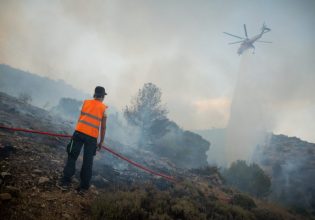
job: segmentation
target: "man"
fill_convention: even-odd
[[[61,180],[57,186],[63,190],[68,190],[71,184],[71,179],[75,172],[75,167],[76,161],[81,151],[82,146],[84,145],[83,163],[80,174],[80,185],[77,190],[80,194],[84,194],[89,188],[92,174],[93,159],[97,149],[100,150],[104,141],[105,134],[106,130],[106,118],[107,120],[106,112],[107,106],[103,103],[106,93],[103,87],[98,86],[95,88],[94,99],[90,100],[85,100],[82,107],[81,113],[78,120],[75,131],[70,142],[67,147],[68,158],[63,172],[63,176]],[[97,145],[97,141],[99,134],[99,127],[101,126],[100,142]]]

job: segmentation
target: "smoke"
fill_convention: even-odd
[[[61,79],[84,92],[90,94],[95,85],[103,85],[108,92],[107,104],[121,110],[129,101],[131,96],[146,82],[153,82],[161,88],[163,95],[163,102],[168,104],[169,117],[185,129],[206,129],[212,127],[226,127],[228,123],[233,124],[234,116],[229,120],[229,109],[233,99],[234,107],[239,95],[233,95],[239,62],[236,52],[237,48],[226,45],[229,39],[221,33],[227,31],[243,37],[242,24],[247,23],[249,37],[259,32],[259,26],[264,20],[272,30],[265,39],[273,41],[271,45],[257,45],[257,54],[251,58],[258,58],[259,62],[251,61],[250,70],[254,66],[260,73],[251,75],[268,81],[264,92],[269,101],[264,101],[260,108],[258,102],[250,106],[263,110],[254,110],[257,114],[267,108],[272,112],[275,132],[299,136],[310,141],[315,141],[314,135],[311,131],[315,129],[314,102],[314,46],[314,1],[305,0],[301,3],[294,1],[279,1],[249,2],[245,0],[236,2],[208,1],[145,1],[139,0],[130,2],[93,0],[88,2],[80,0],[76,1],[47,1],[33,0],[29,1],[1,0],[0,15],[0,62],[24,70],[54,79]],[[243,105],[245,113],[249,107]]]
[[[270,200],[279,202],[290,207],[297,209],[314,212],[314,208],[315,190],[313,182],[314,182],[315,174],[313,163],[315,157],[314,144],[303,141],[295,137],[288,137],[284,135],[270,135],[270,141],[263,144],[255,151],[256,163],[258,163],[270,177],[272,182],[271,189],[271,193],[269,197]]]
[[[129,124],[121,113],[117,112],[109,114],[107,126],[107,136],[112,140],[117,141],[121,144],[125,146],[129,146],[124,150],[128,150],[128,148],[138,148],[140,142],[142,137],[141,138],[141,133],[140,129],[136,127]]]
[[[237,83],[232,101],[230,116],[226,132],[226,157],[228,164],[239,159],[251,161],[256,145],[261,143],[264,139],[266,132],[273,128],[272,119],[272,112],[269,111],[269,107],[271,98],[267,96],[270,94],[265,92],[268,87],[268,79],[271,73],[267,73],[263,68],[257,68],[257,66],[264,66],[269,64],[261,65],[260,62],[259,57],[253,56],[249,50],[242,55]]]
[[[24,70],[55,79],[61,79],[89,94],[96,85],[104,85],[108,92],[108,105],[122,109],[130,99],[130,95],[135,93],[145,82],[152,82],[161,87],[163,94],[163,102],[168,103],[171,118],[187,129],[191,129],[201,127],[206,128],[215,120],[214,125],[222,125],[223,122],[216,115],[221,115],[222,109],[208,111],[201,109],[197,115],[193,114],[199,106],[194,103],[202,101],[216,99],[218,95],[226,99],[225,94],[222,94],[222,87],[231,81],[220,69],[230,65],[216,54],[211,54],[203,48],[212,48],[216,45],[215,41],[207,39],[215,30],[219,32],[222,21],[204,18],[210,15],[220,17],[219,6],[204,8],[200,5],[187,2],[173,2],[138,1],[130,3],[123,1],[103,1],[95,0],[88,3],[81,1],[60,1],[46,2],[33,0],[26,3],[14,1],[1,1],[0,26],[0,62]],[[216,65],[211,65],[208,61],[216,58]],[[174,85],[179,79],[183,80],[174,90]]]

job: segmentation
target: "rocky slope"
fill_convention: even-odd
[[[306,142],[296,137],[290,137],[283,135],[272,135],[269,141],[257,149],[257,160],[261,167],[271,176],[272,182],[272,192],[270,196],[271,200],[279,202],[295,209],[301,212],[305,212],[315,216],[315,184],[314,186],[315,178],[315,144]]]
[[[167,159],[159,158],[149,152],[127,147],[116,141],[107,141],[110,147],[138,162],[155,170],[174,176],[177,181],[172,183],[145,173],[116,158],[108,153],[103,152],[96,155],[91,190],[83,197],[77,194],[74,189],[78,184],[79,175],[75,176],[71,190],[66,192],[60,191],[56,186],[64,165],[66,144],[69,143],[67,139],[16,132],[0,129],[0,219],[125,219],[303,219],[284,209],[244,195],[237,191],[222,186],[222,179],[217,169],[209,167],[204,169],[187,170],[179,169]],[[43,110],[24,103],[3,93],[0,93],[0,124],[59,133],[71,133],[73,128],[71,124],[56,117]],[[78,163],[82,161],[80,156]]]
[[[314,185],[315,177],[315,144],[304,141],[296,137],[289,137],[285,135],[266,134],[266,137],[263,143],[257,146],[254,156],[251,160],[258,164],[271,178],[271,191],[268,200],[279,203],[287,207],[289,207],[297,211],[311,216],[315,216],[315,189]],[[211,130],[198,131],[198,133],[208,140],[212,142],[212,147],[209,152],[209,163],[216,162],[217,165],[221,163],[217,161],[224,161],[224,152],[226,129],[209,129]]]

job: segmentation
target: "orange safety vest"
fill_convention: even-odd
[[[92,99],[94,100],[85,100],[83,104],[80,116],[76,126],[75,130],[83,133],[87,135],[91,136],[95,138],[98,138],[99,132],[99,127],[100,125],[105,111],[108,107],[100,101],[98,100]]]

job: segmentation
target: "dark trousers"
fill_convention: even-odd
[[[87,189],[89,188],[92,175],[93,158],[96,152],[97,144],[97,139],[77,131],[75,131],[71,140],[67,147],[68,158],[63,172],[63,182],[70,183],[72,177],[75,173],[75,167],[76,161],[81,151],[82,146],[84,145],[83,163],[80,174],[80,188]]]

